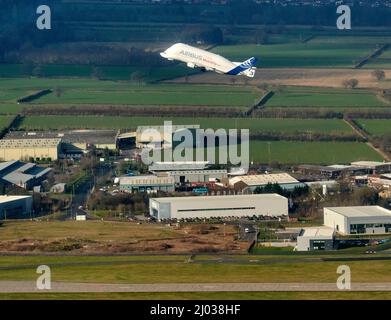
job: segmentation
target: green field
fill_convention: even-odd
[[[219,86],[197,85],[193,86],[187,85],[129,85],[126,89],[118,90],[86,89],[82,90],[74,89],[65,89],[60,96],[53,93],[34,101],[34,103],[43,104],[107,104],[138,105],[148,105],[203,106],[250,106],[255,104],[263,94],[250,87],[241,87]]]
[[[274,141],[270,142],[260,141],[250,141],[250,160],[259,163],[269,163],[275,161],[284,164],[349,164],[350,162],[362,160],[370,160],[383,161],[382,157],[364,143],[354,142],[307,142],[285,141]],[[270,154],[269,151],[269,144],[270,146]]]
[[[17,99],[42,89],[54,89],[53,93],[42,97],[32,102],[35,104],[43,104],[62,105],[66,104],[133,105],[155,105],[159,106],[163,105],[188,106],[231,106],[246,107],[251,106],[259,100],[263,93],[261,91],[249,86],[208,85],[146,84],[136,84],[128,82],[101,81],[89,79],[65,79],[26,78],[22,79],[0,79],[0,103],[15,103]]]
[[[207,263],[186,263],[186,260],[170,259],[162,260],[157,257],[158,262],[142,257],[126,259],[122,256],[123,261],[118,261],[117,257],[98,257],[92,258],[87,262],[82,262],[85,257],[61,257],[58,263],[49,261],[56,261],[48,257],[36,257],[37,264],[31,264],[19,269],[13,268],[0,271],[0,280],[35,280],[37,276],[35,265],[45,264],[51,266],[52,281],[70,281],[102,283],[226,283],[228,278],[230,282],[241,283],[264,282],[280,283],[291,282],[314,283],[335,282],[338,276],[336,272],[338,266],[342,264],[340,260],[331,262],[303,260],[299,259],[294,261],[284,260],[283,255],[275,256],[275,261],[262,263],[262,258],[257,256],[261,263],[252,263],[248,261],[240,262],[227,262],[221,263],[211,260]],[[391,282],[391,276],[388,272],[391,266],[391,261],[348,261],[352,273],[354,282]],[[12,257],[1,257],[0,262],[5,258],[8,262],[1,265],[11,267],[15,267],[21,264],[11,261]],[[20,262],[25,257],[16,257]]]
[[[103,66],[99,67],[102,79],[115,80],[131,80],[132,74],[137,71],[142,75],[142,80],[146,82],[151,82],[175,78],[193,74],[197,72],[196,70],[190,69],[183,65],[175,65],[176,66],[153,67],[155,68],[130,66]],[[41,77],[60,77],[83,78],[90,78],[92,75],[94,70],[92,66],[84,65],[41,65]],[[21,77],[26,77],[27,75],[24,70],[24,66],[20,64],[0,64],[0,77],[6,78]]]
[[[364,68],[374,68],[391,69],[391,48],[389,48],[385,51],[379,56],[375,58],[370,60],[367,64],[364,65]]]
[[[391,119],[359,119],[355,121],[360,125],[361,129],[362,128],[371,135],[381,136],[382,135],[391,133]]]
[[[235,45],[219,46],[213,49],[213,52],[220,54],[234,61],[243,61],[253,56],[259,57],[258,66],[264,68],[291,68],[295,67],[322,68],[349,68],[355,65],[358,60],[372,52],[375,48],[375,44],[371,43],[366,43],[363,39],[357,38],[356,42],[344,43],[343,41],[318,43],[310,41],[307,43],[293,43],[269,45],[257,45],[253,44],[243,45]]]
[[[8,116],[0,115],[0,131],[1,131],[5,128],[9,126],[11,122],[14,118],[13,116]]]
[[[16,293],[8,294],[0,293],[0,300],[49,300],[53,299],[66,300],[155,300],[391,300],[391,292],[350,292],[344,291],[342,292],[223,292],[195,292],[191,293],[187,292],[173,293],[91,293]]]
[[[266,103],[266,107],[306,107],[339,108],[361,108],[384,107],[389,106],[385,101],[378,98],[374,92],[359,89],[351,90],[337,89],[321,88],[285,87],[280,91],[275,93],[275,95]]]
[[[77,117],[69,116],[27,116],[21,123],[20,128],[28,130],[57,129],[99,129],[103,128],[124,129],[134,129],[140,125],[163,125],[165,120],[174,122],[172,124],[198,124],[204,129],[212,128],[213,129],[223,128],[228,129],[250,129],[250,133],[259,132],[285,132],[289,133],[302,132],[315,132],[319,133],[342,132],[352,132],[351,128],[342,120],[336,119],[282,119],[262,118],[258,119],[252,118],[249,119],[245,118],[205,118],[173,117],[168,117],[164,120],[160,117],[130,117],[102,116],[81,116]]]

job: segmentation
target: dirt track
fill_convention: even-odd
[[[374,70],[352,69],[307,69],[303,68],[299,69],[295,68],[289,69],[287,68],[283,69],[271,68],[269,69],[258,69],[254,79],[250,79],[243,77],[235,77],[236,83],[242,84],[246,82],[250,84],[258,84],[262,83],[288,85],[303,86],[336,87],[342,87],[343,80],[353,78],[357,79],[359,83],[358,87],[363,88],[391,89],[391,81],[376,81],[370,73]],[[232,84],[232,77],[230,76],[216,74],[211,72],[207,72],[187,77],[189,79],[181,78],[165,81],[173,83],[215,83]],[[387,70],[386,75],[387,80],[391,78],[391,70]]]

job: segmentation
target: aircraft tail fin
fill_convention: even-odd
[[[254,57],[252,57],[241,63],[237,63],[238,65],[227,73],[227,74],[234,75],[243,74],[250,77],[254,77],[255,73],[255,69],[256,69],[255,65],[257,61],[258,60]]]

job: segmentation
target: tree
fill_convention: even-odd
[[[269,87],[270,86],[266,83],[260,83],[258,86],[259,89],[263,91],[267,91]]]
[[[376,80],[381,81],[385,79],[386,77],[385,72],[382,70],[375,70],[371,73],[372,75]]]
[[[134,72],[133,72],[130,77],[132,82],[135,82],[141,84],[146,75],[142,72],[143,71],[138,70]]]
[[[41,77],[43,74],[42,66],[39,65],[35,67],[34,68],[32,71],[32,75],[37,77]]]
[[[92,78],[99,80],[102,78],[103,74],[101,69],[97,67],[93,67],[92,72],[91,74]]]
[[[60,98],[61,97],[63,93],[63,89],[58,87],[57,87],[54,89],[54,93],[57,98]]]
[[[255,43],[258,44],[267,44],[268,42],[268,38],[269,38],[268,34],[265,30],[261,29],[257,29],[255,33]]]
[[[358,86],[359,82],[357,79],[353,78],[351,79],[347,79],[342,82],[342,85],[346,88],[354,89],[355,88]]]

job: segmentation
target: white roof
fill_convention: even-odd
[[[375,167],[385,165],[391,165],[391,162],[387,162],[369,161],[359,161],[355,162],[352,162],[351,165],[357,167]]]
[[[277,174],[266,174],[254,175],[238,176],[231,179],[230,179],[229,183],[232,185],[240,181],[244,183],[249,186],[267,185],[269,183],[287,184],[294,183],[298,183],[300,182],[288,174],[286,173],[279,173]]]
[[[313,186],[322,186],[324,185],[329,186],[333,186],[338,184],[339,183],[335,180],[322,180],[320,181],[313,181],[305,182],[306,185],[310,187]]]
[[[175,181],[174,177],[169,177],[165,176],[163,177],[152,175],[145,175],[143,176],[127,176],[119,177],[119,181],[120,185],[136,185],[157,184],[173,184],[176,182]]]
[[[346,207],[328,207],[324,208],[335,212],[346,217],[391,217],[391,211],[386,209],[379,206],[350,206]]]
[[[196,199],[201,201],[206,200],[219,200],[230,199],[230,200],[234,199],[239,201],[244,199],[255,198],[281,198],[286,199],[286,198],[278,194],[246,194],[244,195],[231,195],[209,196],[197,196],[175,197],[169,197],[157,198],[153,198],[153,200],[160,202],[165,202],[178,201],[185,202],[190,200],[194,200]]]
[[[381,177],[383,177],[387,179],[391,179],[391,173],[385,173],[387,174],[382,174]]]
[[[6,203],[12,201],[24,199],[28,198],[32,198],[32,196],[14,196],[0,195],[0,203]]]
[[[184,170],[202,170],[206,168],[210,163],[207,161],[176,161],[174,162],[156,162],[152,163],[149,167],[149,171],[168,171],[173,170],[177,171]]]
[[[305,228],[303,229],[303,233],[299,236],[306,237],[317,238],[321,238],[323,239],[328,238],[332,239],[334,234],[334,230],[333,228],[325,227],[311,227],[309,228]]]
[[[333,164],[335,165],[331,165],[327,166],[327,167],[335,169],[346,169],[352,167],[349,165],[345,165],[337,164]]]

